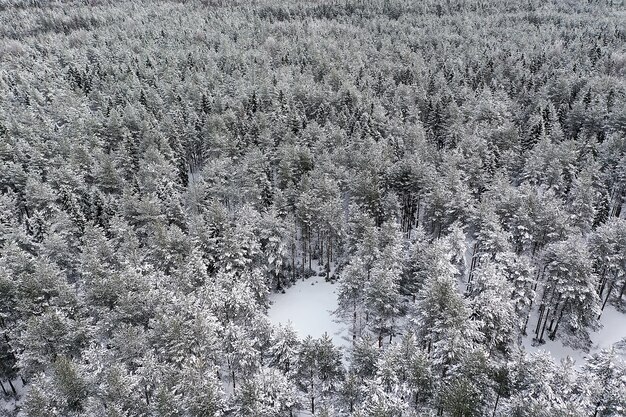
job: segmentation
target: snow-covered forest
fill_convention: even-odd
[[[0,414],[12,417],[265,417],[294,416],[417,417],[602,417],[626,415],[626,9],[621,0],[0,0]]]

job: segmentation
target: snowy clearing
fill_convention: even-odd
[[[300,337],[304,338],[309,335],[315,338],[319,338],[326,332],[330,335],[335,345],[344,349],[350,345],[349,332],[349,326],[338,319],[333,313],[337,308],[336,284],[325,281],[324,277],[314,276],[304,280],[300,280],[294,285],[286,290],[284,294],[280,293],[274,293],[269,296],[272,303],[268,315],[273,325],[291,323]],[[557,363],[568,356],[576,362],[577,366],[582,366],[586,357],[601,350],[615,345],[620,355],[626,358],[626,314],[620,312],[608,304],[601,317],[602,328],[591,334],[592,346],[589,352],[567,346],[559,339],[553,341],[546,337],[546,344],[533,346],[533,334],[531,330],[522,340],[522,346],[529,352],[548,351]]]
[[[26,393],[27,387],[23,385],[21,378],[16,378],[11,381],[15,390],[16,388],[17,395],[3,396],[0,395],[0,416],[9,415],[14,412],[17,406],[21,404],[23,396]],[[8,391],[11,392],[9,386],[8,381],[2,381],[3,384]]]
[[[325,332],[329,335],[336,346],[343,347],[348,346],[349,342],[347,337],[348,327],[334,316],[332,312],[338,308],[336,292],[338,285],[325,281],[324,277],[314,276],[303,281],[299,280],[296,284],[286,290],[285,294],[277,293],[269,295],[272,302],[268,315],[272,324],[286,324],[290,321],[300,337],[304,338],[309,335],[314,338],[320,338]]]
[[[613,306],[607,305],[601,317],[602,328],[591,334],[592,346],[589,352],[587,352],[564,345],[561,340],[557,339],[553,341],[546,337],[546,343],[541,345],[533,346],[533,332],[529,330],[529,334],[523,338],[522,344],[528,352],[548,351],[557,362],[569,356],[569,357],[575,361],[577,366],[582,366],[586,357],[603,349],[607,349],[621,341],[626,339],[626,314],[617,311]],[[615,349],[619,351],[620,355],[626,359],[626,350],[622,349]]]

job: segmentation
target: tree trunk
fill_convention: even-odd
[[[549,336],[550,340],[554,340],[557,331],[561,320],[563,315],[563,309],[562,308],[558,318],[556,322],[556,324],[553,330]]]
[[[356,303],[356,299],[354,303],[353,318],[353,341],[357,340],[356,339],[357,327],[357,318]]]
[[[5,388],[1,380],[0,382],[0,387],[1,387],[3,392],[5,396],[8,396],[8,393]]]
[[[532,299],[529,305],[529,310],[527,315],[522,329],[521,328],[522,334],[522,335],[526,336],[527,334],[527,327],[530,317],[532,311],[533,301]]]
[[[312,268],[312,259],[311,240],[311,231],[309,226],[308,231],[308,240],[309,258],[309,270],[313,269]]]
[[[598,294],[601,298],[606,282],[606,267],[605,265],[602,269],[602,273],[601,275],[599,289]]]
[[[469,286],[470,281],[471,282],[476,265],[476,256],[479,246],[479,242],[476,242],[473,247],[471,261],[470,266],[470,270],[468,276],[468,288]]]
[[[295,282],[296,280],[295,260],[295,243],[292,243],[292,281]]]
[[[330,268],[331,270],[330,261],[331,263],[330,256],[331,240],[330,233],[329,233],[327,249],[326,253],[327,255],[327,280],[330,280]]]
[[[323,262],[323,248],[324,242],[323,238],[321,238],[320,232],[318,229],[318,236],[317,236],[320,249],[319,250],[319,263],[322,264]]]
[[[545,273],[545,271],[546,265],[544,265],[540,273],[538,270],[537,274],[537,278],[534,283],[533,287],[533,291],[536,291],[538,286],[538,283],[543,280]]]
[[[540,342],[543,340],[543,334],[546,330],[546,325],[548,322],[548,316],[550,312],[550,310],[549,308],[546,312],[545,316],[546,316],[545,320],[543,322],[543,326],[541,329],[541,334],[537,340]]]
[[[548,330],[551,331],[553,330],[553,327],[555,322],[556,312],[558,312],[559,304],[558,302],[555,307],[555,312],[552,317],[550,323],[549,327],[548,325]],[[562,309],[561,312],[562,314]]]
[[[500,392],[498,390],[497,394],[493,411],[492,416],[493,417],[497,416],[496,415],[498,404],[500,396]]]
[[[303,281],[305,279],[306,257],[306,240],[304,235],[304,231],[303,229],[302,238],[302,277]]]
[[[535,331],[535,333],[537,337],[539,336],[539,332],[541,327],[541,323],[543,319],[543,316],[545,308],[545,304],[541,304],[539,308],[539,316],[537,324]]]
[[[418,228],[419,226],[420,213],[421,205],[421,196],[419,193],[417,198],[416,217],[416,223],[415,227]]]
[[[402,208],[401,225],[401,229],[404,234],[408,231],[407,223],[408,215],[409,208],[408,207],[408,199],[406,193],[404,193],[402,197]]]
[[[17,396],[17,391],[13,384],[11,379],[8,379],[8,382],[11,389],[14,395]]]
[[[611,197],[611,210],[610,217],[620,217],[622,205],[622,192],[621,187],[618,187],[614,192]]]
[[[545,330],[547,320],[548,320],[550,308],[546,306],[551,306],[554,299],[554,293],[553,291],[547,303],[545,301],[546,298],[545,289],[542,298],[542,302],[540,310],[540,318],[538,323],[538,327],[536,331],[538,337],[539,328],[540,328],[541,319],[544,319],[544,323],[543,327]],[[556,303],[558,305],[560,301],[560,294],[559,298]],[[539,340],[543,339],[541,337]],[[542,333],[543,336],[543,330]]]
[[[405,231],[408,235],[411,231],[411,228],[413,221],[411,217],[413,214],[413,207],[411,195],[409,194],[406,199],[406,209],[404,221]]]
[[[601,308],[601,312],[598,316],[598,318],[599,320],[609,299],[613,288],[613,283],[611,283],[608,290],[605,298],[602,304]]]
[[[310,385],[311,399],[311,413],[314,414],[315,414],[315,404],[314,385],[313,375],[313,371],[311,368],[310,375],[311,380],[310,378],[311,387]]]
[[[530,316],[530,312],[529,312],[526,317],[524,324],[521,330],[522,335],[526,336],[527,334],[527,327],[529,320]]]
[[[333,238],[334,237],[330,236],[328,238],[328,259],[330,259],[329,266],[333,259]]]

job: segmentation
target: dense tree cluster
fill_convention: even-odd
[[[607,305],[626,306],[626,73],[626,10],[620,1],[456,0],[185,1],[78,1],[0,0],[0,382],[5,398],[17,395],[16,381],[27,384],[13,412],[22,416],[294,416],[302,408],[321,416],[617,416],[626,414],[626,366],[616,350],[596,352],[583,364],[557,363],[546,353],[529,354],[519,347],[524,336],[539,344],[553,338],[586,350]],[[340,316],[350,323],[349,348],[342,352],[328,337],[299,339],[293,328],[268,323],[269,294],[318,273],[337,284]]]

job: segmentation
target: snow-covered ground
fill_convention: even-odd
[[[317,339],[327,332],[336,346],[343,347],[348,346],[348,327],[331,313],[337,309],[337,285],[325,281],[324,277],[314,276],[303,281],[299,280],[296,284],[287,289],[284,294],[270,294],[272,305],[269,311],[269,319],[274,324],[285,324],[290,321],[300,337],[303,338],[309,335]]]
[[[6,396],[2,395],[2,391],[0,391],[0,416],[9,416],[13,414],[17,405],[21,403],[24,394],[25,394],[27,387],[23,385],[20,378],[15,378],[12,382],[17,392],[17,397],[13,396],[14,395]],[[9,385],[7,381],[2,381],[4,386],[7,391],[12,392]]]
[[[529,335],[523,338],[522,344],[528,352],[534,352],[542,350],[549,352],[557,362],[569,356],[571,359],[575,360],[577,366],[583,366],[585,357],[604,349],[609,348],[626,339],[626,314],[617,311],[613,306],[607,305],[602,314],[600,321],[603,327],[591,334],[592,345],[589,352],[585,352],[565,345],[558,339],[553,341],[545,336],[546,343],[538,346],[533,346],[532,342],[532,338],[534,334],[529,326]],[[616,349],[622,357],[626,360],[626,349],[620,348],[616,345]]]
[[[313,276],[305,280],[299,280],[283,293],[272,293],[269,298],[272,303],[268,313],[270,321],[274,325],[291,323],[301,339],[309,335],[314,338],[319,338],[326,332],[331,338],[334,345],[340,347],[344,352],[344,365],[346,359],[345,350],[350,344],[348,325],[340,321],[333,313],[337,308],[337,284],[326,282],[324,276]],[[308,417],[313,415],[307,410],[298,410],[294,416],[299,417]],[[314,270],[319,270],[318,266],[314,265]]]
[[[331,313],[337,309],[337,285],[325,281],[324,277],[314,276],[303,281],[299,280],[296,284],[286,290],[285,294],[273,293],[270,297],[272,305],[269,311],[270,321],[274,324],[285,324],[290,321],[300,337],[304,338],[308,335],[319,339],[326,331],[331,337],[334,344],[345,349],[350,345],[349,330],[349,325],[341,321]],[[557,362],[569,356],[574,360],[578,366],[583,366],[585,357],[601,350],[615,346],[618,352],[626,361],[626,314],[620,312],[611,305],[607,305],[602,315],[601,320],[602,327],[597,331],[591,334],[592,345],[589,352],[567,346],[559,339],[553,341],[545,337],[546,343],[541,345],[533,346],[533,334],[532,327],[537,319],[535,310],[529,324],[529,334],[521,340],[523,347],[529,352],[534,352],[542,350],[549,352]],[[467,269],[472,259],[468,249],[465,255]],[[466,284],[461,281],[459,290],[463,291]]]

